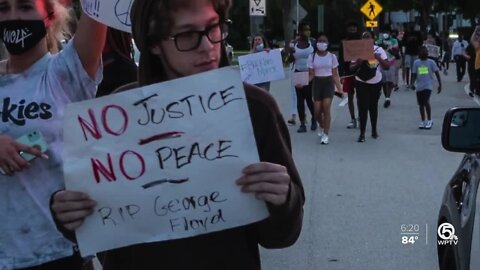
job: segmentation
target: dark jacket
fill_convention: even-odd
[[[108,251],[98,254],[104,270],[151,270],[155,269],[176,270],[196,269],[225,270],[253,270],[261,268],[259,252],[259,245],[268,248],[283,248],[294,244],[299,236],[302,227],[304,196],[302,184],[291,154],[291,145],[289,133],[275,100],[270,94],[257,87],[246,84],[244,86],[260,160],[282,165],[286,167],[291,178],[290,190],[287,203],[279,207],[267,204],[270,213],[270,217],[260,222],[227,230],[189,238],[169,241],[135,245]]]

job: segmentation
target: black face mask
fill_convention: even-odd
[[[6,21],[0,22],[0,37],[4,43],[7,50],[10,54],[14,55],[18,55],[22,54],[31,49],[38,44],[39,41],[45,37],[47,33],[46,28],[42,20],[10,20]]]

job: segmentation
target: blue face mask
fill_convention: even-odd
[[[258,44],[256,47],[256,51],[263,51],[264,49],[264,44],[262,43]]]

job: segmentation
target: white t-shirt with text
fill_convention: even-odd
[[[0,133],[16,138],[35,130],[41,131],[48,146],[47,153],[49,160],[37,159],[30,161],[31,167],[12,176],[5,176],[0,174],[0,215],[3,219],[0,223],[0,269],[5,270],[30,267],[69,256],[73,253],[73,243],[65,239],[55,226],[49,208],[49,201],[52,193],[65,187],[62,165],[64,111],[68,103],[94,98],[97,86],[101,80],[101,64],[94,80],[87,74],[82,65],[72,40],[57,55],[46,54],[28,69],[19,74],[12,74],[0,75]],[[66,122],[74,119],[65,119]]]

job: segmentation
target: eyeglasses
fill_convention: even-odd
[[[182,52],[195,50],[200,46],[203,36],[206,36],[211,43],[215,44],[224,41],[228,36],[228,28],[231,23],[230,19],[225,21],[209,26],[203,31],[188,31],[176,34],[169,37],[170,40],[173,40],[177,49]]]

